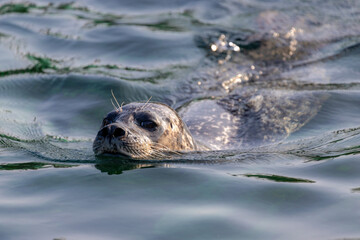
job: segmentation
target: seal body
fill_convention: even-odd
[[[93,143],[93,150],[95,155],[99,155],[108,153],[113,154],[121,154],[135,159],[139,159],[155,157],[155,158],[162,157],[167,152],[201,150],[193,138],[185,124],[174,110],[164,104],[158,103],[130,103],[107,114],[103,121],[100,129]]]
[[[298,130],[313,118],[319,111],[327,96],[326,94],[309,92],[305,93],[291,90],[286,91],[270,89],[257,89],[250,86],[244,86],[243,88],[233,92],[227,96],[218,100],[206,99],[192,102],[185,108],[180,110],[179,114],[187,125],[193,137],[202,144],[213,150],[223,150],[246,149],[252,148],[275,143],[285,140],[290,134]]]

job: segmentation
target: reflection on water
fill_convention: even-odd
[[[305,179],[301,179],[289,177],[283,176],[272,175],[256,174],[246,174],[243,176],[249,177],[253,177],[261,179],[265,179],[277,182],[288,182],[309,183],[315,183],[315,181]],[[236,176],[238,175],[234,175],[232,176]]]
[[[1,164],[0,166],[0,170],[35,170],[39,169],[52,167],[57,168],[66,168],[71,167],[76,165],[55,164],[51,163],[32,162],[25,162],[27,163],[23,163],[5,164]]]
[[[358,225],[359,179],[359,96],[360,6],[358,1],[245,1],[132,1],[67,1],[36,0],[24,2],[3,1],[0,5],[0,179],[0,239],[57,239],[259,239],[340,239],[360,237]],[[148,100],[163,102],[178,110],[197,138],[213,147],[213,151],[185,153],[162,160],[136,161],[117,156],[94,157],[90,147],[104,115],[112,109],[111,89],[120,104]]]

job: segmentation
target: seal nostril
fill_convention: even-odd
[[[116,128],[114,131],[113,135],[115,136],[113,137],[121,137],[125,135],[125,131],[121,128]]]
[[[108,127],[105,127],[101,129],[98,134],[103,137],[106,137],[107,136],[109,131]]]

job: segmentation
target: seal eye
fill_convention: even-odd
[[[148,120],[146,121],[144,121],[140,122],[140,126],[147,129],[153,129],[157,127],[157,124],[155,122]]]
[[[105,126],[111,123],[110,122],[110,121],[106,119],[104,119],[102,125]]]
[[[156,130],[158,126],[156,118],[153,113],[147,112],[136,112],[134,116],[135,120],[137,125],[149,131],[154,131]]]

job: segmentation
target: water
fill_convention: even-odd
[[[281,239],[360,239],[359,219],[360,181],[359,155],[360,129],[360,69],[360,6],[358,1],[202,1],[78,1],[74,2],[37,0],[28,2],[1,1],[0,7],[0,239]],[[90,147],[103,117],[111,108],[111,89],[120,102],[145,101],[149,99],[165,103],[178,110],[189,119],[194,115],[190,108],[196,104],[207,106],[232,95],[241,96],[253,91],[270,97],[279,93],[296,97],[301,106],[309,99],[315,99],[302,121],[301,127],[284,140],[268,145],[186,154],[176,159],[161,161],[133,161],[109,157],[95,158]]]

